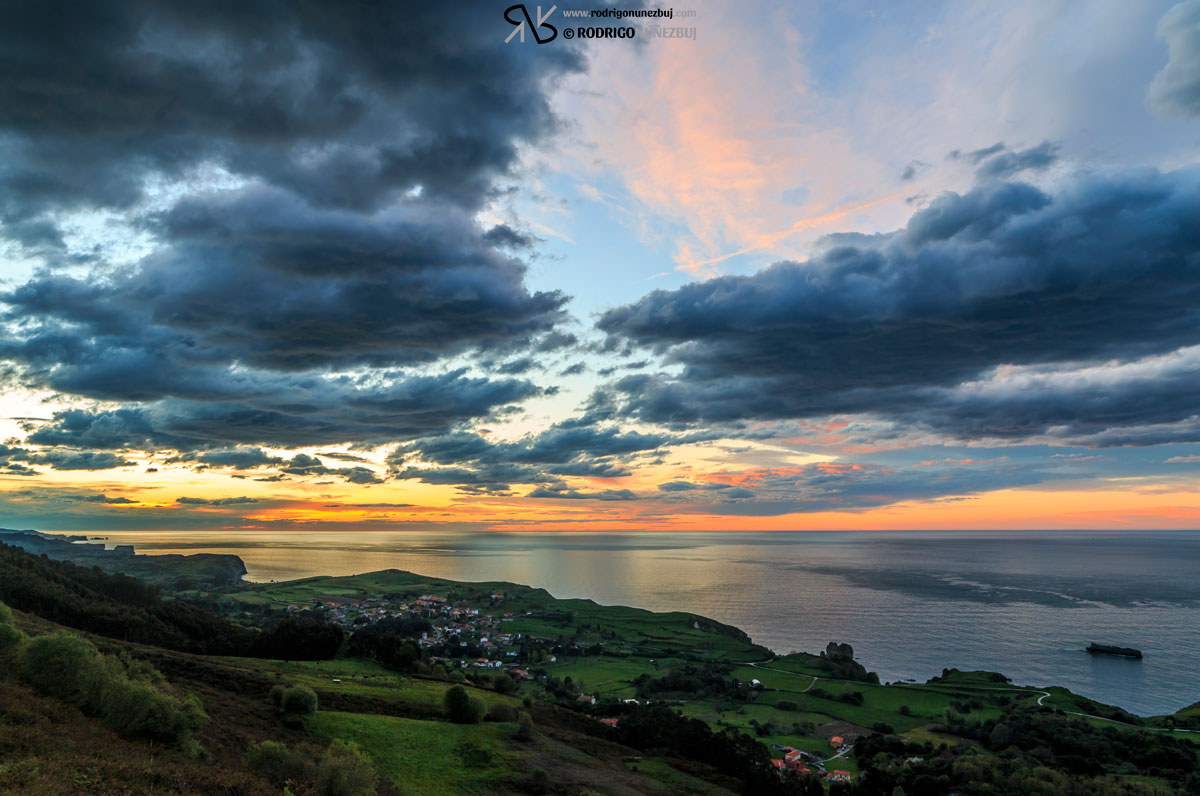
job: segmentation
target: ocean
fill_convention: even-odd
[[[1172,712],[1200,700],[1200,532],[997,532],[546,533],[374,532],[241,532],[231,533],[110,532],[109,543],[134,543],[139,552],[215,552],[239,554],[256,582],[397,568],[457,580],[502,580],[542,587],[557,597],[578,597],[660,611],[679,610],[702,614],[744,629],[756,641],[778,652],[822,650],[829,641],[851,643],[859,660],[885,680],[928,679],[946,667],[1000,671],[1022,685],[1057,685],[1144,716]],[[1083,649],[1091,642],[1140,648],[1146,656],[1140,661],[1089,655]]]

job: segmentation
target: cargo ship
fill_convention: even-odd
[[[1088,646],[1086,651],[1092,654],[1098,654],[1107,655],[1137,659],[1141,660],[1144,654],[1138,649],[1093,643]]]

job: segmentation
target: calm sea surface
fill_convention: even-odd
[[[820,650],[831,640],[852,643],[858,658],[885,680],[925,679],[947,668],[1000,670],[1022,685],[1060,685],[1142,715],[1171,712],[1200,699],[1200,532],[875,532],[555,534],[381,533],[277,533],[199,534],[131,532],[108,534],[111,543],[135,543],[139,552],[219,552],[240,555],[254,581],[398,568],[457,580],[503,580],[543,587],[556,596],[592,598],[599,603],[696,612],[743,628],[758,642],[778,652]],[[1143,649],[1143,662],[1091,656],[1082,650],[1092,641]]]

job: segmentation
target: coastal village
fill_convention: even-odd
[[[348,632],[382,620],[419,618],[430,621],[433,630],[423,632],[417,642],[422,649],[444,648],[482,651],[482,656],[454,655],[431,655],[429,662],[466,669],[505,670],[516,679],[530,680],[535,678],[518,660],[523,650],[532,647],[542,649],[554,643],[554,638],[526,637],[522,634],[501,632],[501,623],[515,619],[513,611],[497,614],[481,613],[479,608],[455,604],[442,595],[423,594],[409,601],[376,597],[344,597],[321,595],[314,601],[315,605],[288,604],[288,612],[297,613],[315,608],[324,612],[327,619]],[[551,652],[544,652],[540,657],[539,663],[555,663],[558,657]],[[492,594],[489,599],[494,603],[504,600],[505,594]]]
[[[355,596],[317,595],[311,603],[290,603],[286,609],[293,614],[314,610],[323,613],[327,620],[350,632],[384,620],[425,619],[432,625],[432,630],[423,632],[417,642],[423,650],[460,648],[465,654],[429,655],[429,662],[463,670],[504,671],[516,681],[529,681],[547,678],[531,672],[531,652],[539,668],[559,662],[554,650],[560,639],[504,631],[503,623],[534,615],[532,611],[504,611],[489,613],[474,606],[458,604],[442,595],[424,593],[412,599]],[[782,777],[812,774],[832,782],[849,782],[853,776],[848,771],[829,768],[829,763],[852,752],[853,739],[833,734],[828,740],[833,754],[826,758],[811,752],[775,744],[772,749],[783,756],[770,761]],[[597,704],[596,695],[580,694],[575,700],[583,709]],[[619,717],[596,717],[596,721],[614,728],[619,725]],[[505,600],[506,594],[494,593],[487,596],[491,605],[498,606]],[[479,650],[483,655],[466,655],[467,650]],[[638,699],[624,699],[625,703],[640,704]],[[753,680],[750,686],[762,688],[758,680]]]

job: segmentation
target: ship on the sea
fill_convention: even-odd
[[[1093,643],[1088,646],[1086,651],[1092,654],[1098,654],[1107,655],[1137,659],[1142,659],[1143,655],[1140,650],[1132,648],[1115,646],[1102,644]]]

